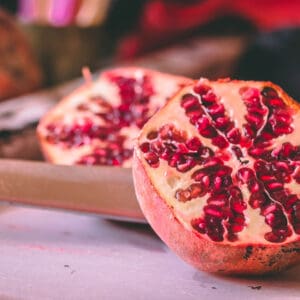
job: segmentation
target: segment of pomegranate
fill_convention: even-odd
[[[138,68],[119,68],[104,72],[97,81],[88,83],[64,99],[40,121],[37,132],[44,154],[50,162],[61,164],[108,165],[130,167],[133,149],[133,140],[146,121],[181,87],[192,82],[189,79]]]
[[[277,86],[269,82],[254,82],[222,80],[216,81],[201,79],[196,84],[185,87],[156,114],[147,123],[142,130],[136,145],[133,168],[136,193],[145,216],[161,238],[181,257],[198,268],[206,271],[233,274],[259,274],[281,270],[300,261],[300,113],[299,106]]]

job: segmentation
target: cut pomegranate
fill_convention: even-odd
[[[67,97],[62,101],[42,119],[38,127],[38,136],[45,156],[50,162],[61,164],[108,165],[130,167],[133,149],[133,139],[137,137],[139,131],[148,119],[181,87],[191,82],[190,79],[165,74],[153,71],[136,68],[120,68],[103,72],[99,79],[94,82],[90,82]],[[155,165],[156,155],[148,155],[148,161]]]
[[[233,274],[258,274],[279,271],[300,261],[300,117],[299,105],[278,87],[269,82],[252,82],[223,80],[215,81],[201,79],[196,84],[185,87],[156,114],[147,123],[142,130],[136,145],[133,168],[136,193],[142,209],[149,222],[161,238],[180,256],[201,270]]]

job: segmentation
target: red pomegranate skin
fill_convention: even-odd
[[[257,231],[253,233],[261,236],[258,238],[250,234],[248,238],[244,235],[243,239],[239,240],[241,230],[235,231],[236,235],[234,240],[227,234],[222,232],[220,241],[212,240],[208,233],[204,234],[201,230],[195,230],[191,219],[191,226],[184,221],[183,201],[177,207],[175,190],[168,200],[163,180],[175,169],[171,165],[173,160],[160,158],[157,163],[154,159],[146,161],[149,156],[145,144],[145,139],[151,131],[159,131],[160,124],[167,124],[172,119],[183,125],[180,129],[186,130],[188,135],[190,130],[185,127],[177,110],[173,117],[171,112],[174,107],[176,101],[189,92],[195,90],[199,83],[195,82],[193,86],[187,86],[172,99],[153,117],[147,123],[142,130],[135,146],[133,162],[133,175],[136,194],[142,210],[149,223],[162,240],[180,257],[186,262],[203,271],[232,275],[256,275],[274,273],[284,270],[300,262],[300,237],[298,232],[298,219],[296,220],[295,213],[290,210],[288,220],[288,229],[285,236],[281,236],[277,240],[269,233]],[[275,99],[279,98],[285,103],[279,105],[286,107],[287,111],[292,111],[294,125],[293,130],[297,131],[299,112],[299,105],[277,86],[269,82],[254,82],[230,81],[228,79],[215,82],[206,82],[213,87],[218,83],[224,83],[229,82],[240,87],[249,86],[273,88],[277,93]],[[266,227],[270,226],[272,235],[277,228],[275,222],[277,215],[267,215],[266,209],[271,209],[271,205],[262,208],[255,207],[245,195],[244,200],[248,208],[256,212],[258,216],[252,216],[243,223],[243,230],[255,222],[262,222]],[[275,125],[270,112],[266,116],[264,125],[256,125],[261,127],[260,132],[266,132],[261,128],[269,123]],[[209,210],[191,206],[194,211],[199,212],[199,219]],[[274,126],[277,135],[274,140],[283,136]],[[216,187],[216,182],[214,186],[210,186],[210,192],[214,194]],[[186,182],[191,185],[195,182],[190,178]],[[151,149],[153,143],[154,139],[149,139]],[[183,177],[186,171],[176,174]],[[272,98],[272,104],[277,105],[278,103]],[[245,143],[248,151],[252,146]],[[223,219],[223,224],[228,223],[228,219]],[[261,142],[258,134],[257,141]],[[296,175],[293,179],[298,182]],[[232,157],[227,161],[232,162]],[[233,179],[235,183],[239,179]],[[257,157],[253,159],[262,160]],[[296,137],[295,132],[292,137]],[[218,147],[223,151],[220,145]],[[191,202],[190,198],[187,202]]]

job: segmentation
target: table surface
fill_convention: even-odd
[[[196,270],[183,262],[167,248],[147,225],[135,224],[104,220],[96,216],[26,208],[12,207],[2,207],[0,216],[0,298],[5,300],[12,299],[95,299],[99,300],[128,299],[232,299],[300,299],[300,266],[273,277],[263,278],[238,278],[222,277],[201,272]]]

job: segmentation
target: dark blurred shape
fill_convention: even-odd
[[[133,29],[136,24],[141,12],[143,6],[148,0],[134,0],[136,1],[128,0],[111,0],[108,12],[106,23],[106,27],[109,32],[114,35],[118,36]]]
[[[291,28],[272,32],[260,34],[249,46],[240,59],[234,77],[247,80],[264,80],[271,81],[279,85],[294,98],[300,102],[300,28]]]
[[[163,46],[168,42],[172,42],[193,33],[204,26],[216,20],[224,17],[233,16],[238,17],[250,23],[258,30],[275,30],[280,28],[300,26],[300,0],[294,0],[287,1],[277,0],[245,0],[241,1],[223,0],[191,0],[187,1],[181,0],[148,0],[142,8],[135,30],[121,41],[118,52],[119,58],[130,58],[141,55],[150,50]]]
[[[112,50],[112,44],[108,35],[101,26],[97,26],[81,28],[76,26],[67,26],[58,28],[51,26],[40,26],[32,24],[23,24],[23,28],[30,40],[36,56],[44,72],[44,81],[46,86],[50,86],[81,76],[82,67],[87,66],[93,71],[106,63],[109,63],[108,57]]]
[[[25,37],[16,24],[14,18],[4,12],[0,8],[0,101],[11,97],[30,92],[41,86],[41,72]]]
[[[15,13],[17,11],[18,5],[18,1],[16,0],[0,0],[0,8],[4,9],[10,12],[11,13]]]
[[[121,39],[117,49],[117,54],[116,56],[118,60],[125,60],[143,56],[155,51],[170,47],[180,44],[185,47],[186,39],[206,37],[209,36],[213,37],[230,36],[234,35],[239,36],[243,35],[246,36],[251,35],[256,32],[256,30],[251,23],[247,22],[246,20],[236,16],[223,16],[225,17],[220,17],[210,22],[195,29],[182,32],[172,36],[164,36],[153,38],[148,37],[150,36],[136,35],[134,34],[128,35]]]

